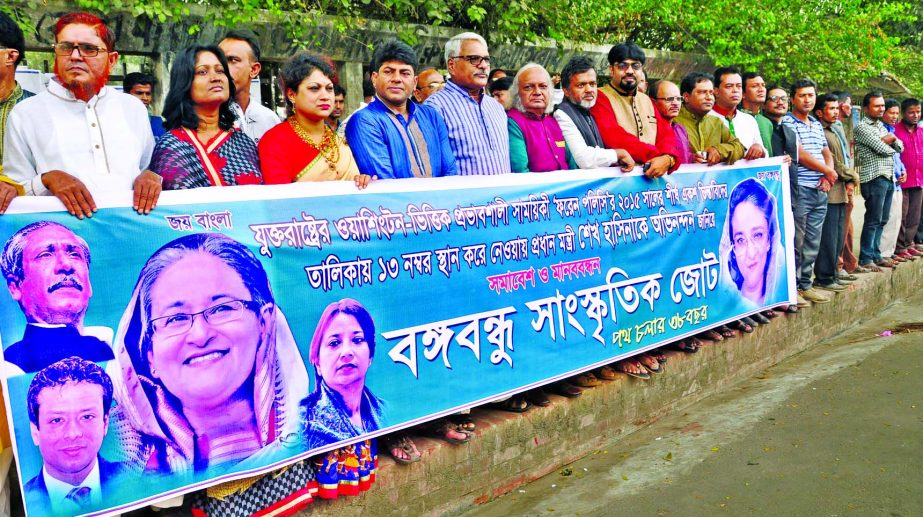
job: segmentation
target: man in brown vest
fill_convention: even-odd
[[[628,42],[613,46],[608,55],[611,83],[599,89],[601,95],[591,111],[607,148],[627,150],[634,160],[645,164],[645,174],[650,177],[659,177],[676,169],[681,163],[672,128],[668,122],[660,116],[649,96],[638,88],[638,73],[642,71],[646,58],[644,52],[636,44]]]

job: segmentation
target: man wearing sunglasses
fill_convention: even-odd
[[[63,15],[55,24],[55,74],[46,91],[17,105],[10,114],[4,138],[3,168],[6,174],[24,187],[26,195],[55,195],[69,212],[79,218],[90,217],[96,211],[95,194],[134,190],[133,208],[140,213],[147,214],[154,208],[161,190],[161,177],[147,169],[154,146],[153,135],[145,107],[138,99],[107,86],[110,72],[118,60],[113,32],[95,15],[80,12]]]
[[[633,43],[622,43],[612,47],[608,55],[609,71],[612,77],[611,83],[599,89],[601,95],[591,111],[606,146],[613,149],[626,149],[636,162],[645,163],[645,174],[651,178],[659,177],[675,170],[680,165],[680,157],[676,147],[674,133],[668,122],[660,116],[648,94],[638,90],[638,72],[642,71],[646,58],[643,50]]]
[[[478,34],[467,32],[452,37],[445,45],[445,56],[450,79],[442,89],[428,98],[424,104],[436,108],[443,116],[447,124],[450,147],[456,156],[458,175],[490,175],[511,173],[509,137],[507,126],[507,116],[503,106],[485,91],[491,66],[491,60],[486,41]]]

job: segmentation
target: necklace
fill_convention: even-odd
[[[324,125],[324,134],[319,144],[314,141],[302,125],[298,122],[294,116],[289,117],[289,123],[295,132],[304,142],[318,150],[326,161],[331,172],[336,173],[336,166],[340,156],[340,151],[336,135],[329,126]]]

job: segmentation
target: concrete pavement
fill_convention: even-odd
[[[665,417],[630,435],[613,441],[580,460],[464,514],[482,516],[533,515],[869,515],[902,516],[923,515],[923,293],[919,293],[846,332],[741,382],[737,386]],[[889,337],[877,336],[889,328],[895,333]]]

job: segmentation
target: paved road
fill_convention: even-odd
[[[682,414],[671,415],[561,470],[468,513],[475,516],[544,515],[641,515],[674,516],[718,515],[829,516],[923,516],[923,291],[914,298],[894,306],[868,322],[741,383],[737,387],[687,408]],[[877,337],[881,331],[917,323],[916,332],[897,329],[892,337]]]

